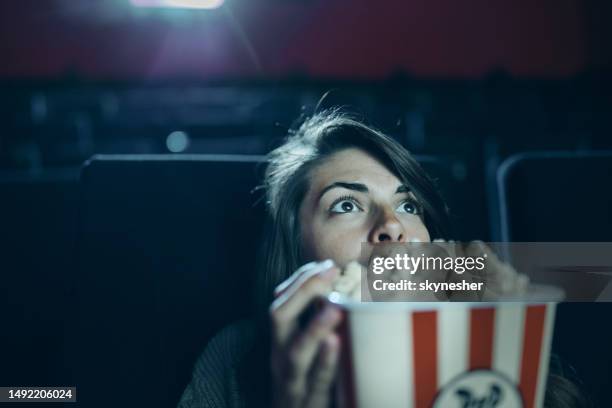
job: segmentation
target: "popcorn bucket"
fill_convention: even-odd
[[[555,302],[542,302],[450,303],[446,302],[386,303],[363,303],[350,301],[335,292],[328,300],[342,307],[344,318],[339,332],[342,344],[337,393],[337,406],[344,408],[396,407],[409,408],[461,408],[465,407],[502,408],[540,408],[543,404],[556,306]]]

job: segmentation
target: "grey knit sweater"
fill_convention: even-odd
[[[241,321],[225,328],[216,335],[210,341],[195,364],[191,381],[183,393],[177,408],[246,408],[246,403],[244,394],[240,387],[238,379],[238,366],[252,349],[255,338],[254,324],[250,321]]]

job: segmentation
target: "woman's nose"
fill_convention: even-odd
[[[406,233],[400,221],[396,217],[394,211],[386,210],[381,212],[380,216],[371,232],[369,241],[372,243],[395,242],[406,242]]]

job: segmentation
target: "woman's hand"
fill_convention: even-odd
[[[497,300],[506,296],[514,297],[522,295],[526,293],[529,286],[529,279],[527,275],[517,272],[512,265],[501,260],[493,249],[481,241],[473,241],[463,248],[465,256],[486,256],[486,266],[485,270],[486,274],[480,280],[485,282],[485,290],[483,294],[482,300]]]
[[[474,269],[461,275],[453,275],[453,279],[457,281],[464,280],[471,282],[484,283],[484,289],[478,293],[478,300],[493,301],[509,296],[519,296],[525,293],[529,285],[529,278],[525,275],[517,272],[512,265],[501,260],[497,255],[493,249],[481,241],[473,241],[465,243],[461,243],[452,241],[434,240],[434,242],[445,246],[451,256],[456,257],[469,257],[473,258],[482,257],[486,257],[485,268],[481,270]],[[452,300],[472,300],[472,294],[461,292],[456,292],[451,295]]]
[[[327,408],[330,404],[330,392],[335,376],[339,350],[339,339],[334,331],[341,319],[341,312],[330,304],[325,304],[304,327],[300,327],[300,316],[317,298],[327,295],[331,290],[333,280],[340,272],[331,260],[319,263],[313,262],[301,267],[289,278],[278,286],[275,291],[276,298],[270,308],[272,332],[271,357],[271,364],[273,380],[273,402],[275,408]]]

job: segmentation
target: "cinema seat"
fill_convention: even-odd
[[[497,174],[499,200],[501,240],[505,242],[612,242],[612,191],[609,187],[609,179],[612,174],[612,152],[574,153],[543,152],[520,154],[509,158],[502,163]],[[612,339],[612,328],[607,323],[612,315],[612,303],[573,303],[559,304],[552,350],[574,367],[584,382],[586,391],[594,398],[599,406],[612,406],[612,399],[606,379],[612,378],[612,361],[609,350]]]
[[[608,186],[608,180],[612,172],[612,152],[575,153],[549,152],[517,154],[505,160],[500,166],[497,173],[497,189],[499,197],[501,241],[571,242],[612,242],[612,191]]]
[[[66,385],[64,352],[63,347],[66,316],[70,309],[67,302],[72,273],[78,190],[78,169],[65,169],[53,171],[30,172],[22,171],[0,171],[0,320],[2,324],[0,331],[0,384],[13,386]]]
[[[77,274],[75,282],[74,323],[68,340],[71,357],[72,377],[77,387],[80,405],[86,407],[174,407],[190,377],[193,363],[211,335],[225,325],[248,314],[250,307],[249,298],[263,217],[263,201],[260,193],[250,194],[257,182],[261,158],[257,156],[154,156],[98,156],[84,164],[81,177],[82,189],[78,227]]]

